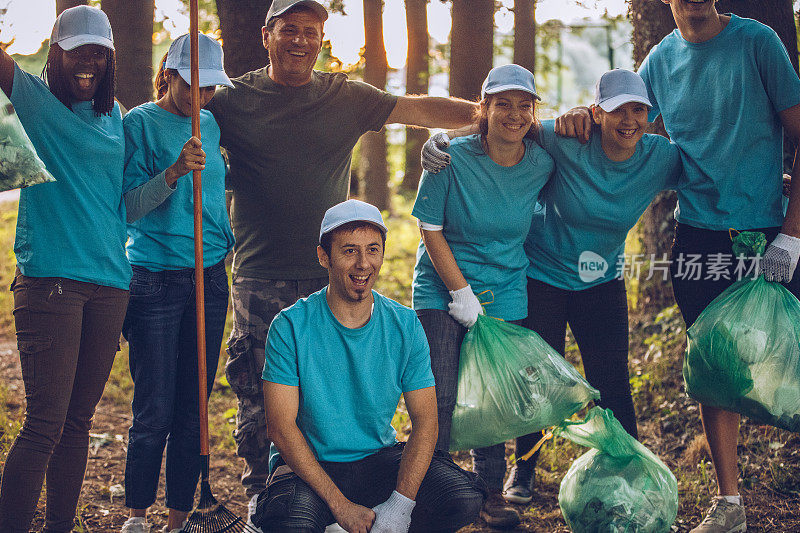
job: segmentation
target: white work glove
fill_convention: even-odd
[[[424,143],[421,153],[421,162],[423,169],[431,173],[437,173],[447,167],[450,163],[450,156],[445,150],[450,146],[450,140],[446,133],[442,132],[433,135]]]
[[[800,238],[793,237],[780,232],[768,247],[760,263],[760,269],[767,281],[781,282],[785,283],[791,281],[799,259],[800,259]]]
[[[415,505],[415,501],[410,499],[395,491],[393,491],[389,498],[383,503],[374,507],[375,519],[369,533],[407,533],[411,523],[411,515]]]
[[[479,300],[472,291],[471,286],[467,285],[466,287],[453,291],[449,291],[453,302],[448,303],[449,313],[455,320],[468,329],[472,327],[477,320],[478,315],[484,312]]]

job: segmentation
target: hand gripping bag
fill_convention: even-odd
[[[683,375],[687,392],[693,398],[702,403],[745,415],[756,421],[800,433],[800,302],[781,284],[767,281],[761,276],[738,280],[710,303],[687,332],[688,342],[683,367]],[[749,256],[763,254],[767,239],[760,232],[741,232],[734,240],[734,254]]]
[[[566,422],[564,426],[556,429],[555,434],[592,449],[575,460],[561,482],[558,500],[565,520],[574,533],[647,533],[668,532],[676,518],[678,507],[678,494],[676,478],[662,461],[643,445],[627,433],[609,410],[593,407],[583,422]]]
[[[467,333],[461,347],[456,405],[453,413],[450,450],[460,450],[488,446],[559,424],[584,407],[589,401],[599,399],[599,392],[588,384],[575,368],[555,351],[537,334],[529,329],[480,314],[476,323]]]
[[[0,192],[43,183],[55,181],[40,159],[17,116],[13,106],[4,92],[0,91]]]

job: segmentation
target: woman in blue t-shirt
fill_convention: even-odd
[[[413,278],[413,305],[425,330],[431,350],[431,363],[435,379],[439,417],[438,450],[449,450],[451,419],[455,404],[460,346],[466,332],[475,322],[483,307],[476,294],[492,292],[485,306],[487,315],[517,323],[526,316],[525,272],[528,263],[522,246],[530,227],[536,201],[553,169],[553,161],[536,142],[525,136],[531,128],[538,128],[534,116],[536,95],[533,74],[518,65],[506,65],[492,69],[483,84],[479,123],[481,133],[454,140],[450,153],[452,164],[439,176],[423,175],[412,214],[418,218],[422,234]],[[502,499],[502,483],[506,468],[504,443],[472,451],[476,473],[486,481],[491,493],[480,515],[492,526],[506,527],[519,523],[519,514]]]
[[[111,27],[105,14],[97,8],[80,6],[62,11],[54,25],[43,79],[24,72],[5,52],[0,51],[0,88],[10,99],[40,158],[57,181],[26,188],[21,191],[14,249],[18,267],[13,285],[15,325],[26,397],[25,420],[5,462],[0,489],[0,531],[16,533],[29,531],[45,476],[47,480],[45,531],[71,531],[87,461],[89,434],[94,409],[101,396],[113,362],[128,299],[130,267],[125,255],[125,211],[122,203],[124,148],[121,114],[114,97],[115,56]]]
[[[184,34],[173,42],[155,77],[158,100],[135,107],[123,119],[126,142],[125,172],[128,237],[127,253],[133,270],[128,311],[122,331],[131,346],[129,359],[134,388],[125,477],[126,504],[131,514],[121,530],[126,533],[150,532],[145,512],[155,502],[162,459],[166,445],[166,505],[169,510],[167,531],[179,531],[192,506],[200,468],[200,433],[198,411],[197,358],[194,268],[193,185],[190,172],[202,169],[203,211],[203,232],[207,390],[211,391],[218,362],[228,302],[228,282],[224,260],[234,243],[226,208],[224,186],[226,167],[219,148],[220,131],[210,111],[200,110],[202,144],[191,134],[190,59],[190,37]],[[199,34],[200,106],[204,106],[213,96],[216,85],[232,86],[224,71],[222,49],[215,40]]]
[[[656,195],[664,190],[676,189],[682,169],[678,148],[662,136],[644,134],[650,103],[643,80],[635,72],[618,69],[604,73],[597,85],[596,104],[591,108],[596,130],[587,144],[554,134],[554,121],[545,121],[539,134],[539,142],[556,163],[556,175],[541,192],[539,208],[526,241],[528,314],[521,324],[535,331],[559,353],[564,355],[566,328],[568,323],[579,347],[587,379],[601,394],[600,405],[611,409],[630,435],[637,436],[636,419],[631,396],[628,369],[628,322],[626,289],[623,279],[624,244],[627,234]],[[506,484],[505,498],[517,504],[531,501],[536,455],[516,464]],[[539,441],[540,433],[517,438],[516,448],[521,456]]]

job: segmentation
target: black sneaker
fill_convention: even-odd
[[[531,502],[533,495],[533,487],[535,479],[535,468],[533,464],[529,464],[529,461],[525,461],[520,464],[519,463],[514,465],[504,487],[504,496],[507,501],[517,504],[525,504]]]
[[[490,527],[502,529],[512,528],[519,524],[521,520],[518,512],[507,503],[500,492],[494,492],[489,495],[480,512],[480,516]]]

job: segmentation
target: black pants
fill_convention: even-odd
[[[579,347],[587,381],[601,393],[601,399],[597,405],[611,409],[624,428],[634,437],[638,438],[635,413],[631,396],[628,366],[628,311],[624,280],[616,279],[579,291],[561,289],[538,280],[528,278],[528,315],[522,325],[536,332],[562,356],[565,351],[566,328],[568,323]],[[523,455],[540,440],[542,434],[536,433],[519,437],[516,441],[517,456]],[[539,452],[528,461],[529,466],[534,466]]]
[[[704,309],[720,294],[738,279],[738,261],[733,257],[731,238],[728,231],[716,231],[701,229],[678,222],[675,231],[675,238],[672,249],[672,258],[670,270],[674,296],[686,324],[687,328],[693,324]],[[800,276],[796,271],[791,283],[784,284],[791,293],[800,299]],[[775,227],[751,230],[765,233],[768,244],[776,237],[781,228]],[[728,263],[726,269],[719,266]],[[700,267],[689,267],[690,263]]]
[[[419,490],[412,515],[411,532],[454,532],[476,519],[486,497],[485,486],[475,474],[463,470],[456,465],[447,453],[436,450]],[[259,496],[258,507],[252,521],[266,533],[300,532],[319,533],[335,521],[329,507],[310,487],[279,460],[268,482],[267,489]],[[322,467],[348,500],[365,507],[372,508],[388,499],[395,487],[404,443],[399,443],[360,460],[346,463],[320,462]]]

